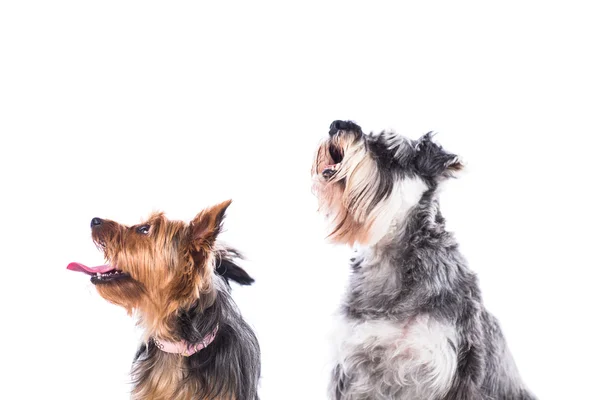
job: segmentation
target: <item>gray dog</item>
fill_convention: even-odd
[[[355,245],[359,248],[351,261],[352,277],[341,311],[335,363],[330,389],[330,398],[339,400],[395,399],[460,400],[535,400],[523,383],[506,344],[497,320],[484,308],[476,276],[468,267],[452,234],[446,231],[437,198],[439,184],[463,167],[458,158],[433,142],[430,133],[415,141],[389,132],[365,135],[359,126],[349,121],[333,121],[328,138],[319,146],[313,168],[314,189],[321,210],[331,224],[331,238],[334,242]]]

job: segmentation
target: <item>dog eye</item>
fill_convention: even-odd
[[[140,234],[146,235],[148,234],[150,229],[150,225],[143,225],[141,226],[136,228],[136,232]]]

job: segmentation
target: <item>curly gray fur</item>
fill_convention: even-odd
[[[424,189],[419,201],[398,219],[390,222],[388,231],[381,240],[358,249],[351,262],[352,274],[349,287],[341,309],[339,342],[330,388],[330,398],[337,400],[397,399],[452,400],[535,400],[523,383],[505,341],[498,322],[484,307],[476,275],[469,269],[453,235],[446,231],[444,218],[440,214],[437,191],[439,182],[461,167],[456,156],[448,153],[431,141],[431,135],[412,141],[393,134],[363,135],[360,127],[350,122],[337,121],[332,124],[332,135],[351,131],[368,149],[367,156],[376,160],[380,182],[388,182],[388,188],[378,188],[382,193],[381,198],[396,194],[392,187],[407,179],[418,179]]]

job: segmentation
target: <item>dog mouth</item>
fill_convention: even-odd
[[[338,171],[340,167],[344,157],[343,152],[339,147],[332,143],[330,143],[327,150],[328,152],[328,159],[329,163],[325,164],[321,173],[324,178],[328,179],[332,178],[334,174]]]
[[[104,284],[126,278],[131,276],[127,273],[118,269],[114,266],[110,265],[103,265],[95,267],[89,267],[83,264],[75,262],[71,262],[73,263],[68,264],[67,269],[73,271],[78,272],[82,272],[86,274],[91,276],[91,282],[94,284]]]

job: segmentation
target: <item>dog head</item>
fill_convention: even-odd
[[[168,220],[162,213],[155,213],[143,223],[132,226],[126,226],[110,220],[94,218],[91,223],[92,237],[95,243],[104,253],[107,264],[99,267],[91,268],[78,263],[71,263],[68,268],[89,274],[99,294],[108,301],[123,307],[130,313],[134,310],[139,311],[143,323],[151,334],[166,338],[173,336],[169,329],[170,322],[177,310],[189,308],[193,303],[207,309],[215,300],[214,281],[215,259],[225,255],[238,255],[216,247],[216,241],[221,229],[226,210],[232,201],[227,201],[201,211],[189,224],[179,221]],[[226,263],[236,275],[232,279],[248,284],[253,280],[227,257]]]
[[[414,141],[391,132],[382,132],[378,134],[364,134],[360,126],[350,121],[334,121],[330,127],[329,136],[318,147],[312,169],[313,181],[313,190],[318,198],[320,211],[324,213],[331,225],[330,237],[333,242],[351,244],[373,244],[379,241],[388,230],[391,223],[397,222],[399,214],[405,213],[417,203],[426,191],[435,189],[441,181],[452,176],[463,167],[457,156],[446,151],[432,140],[433,135],[429,133]]]

